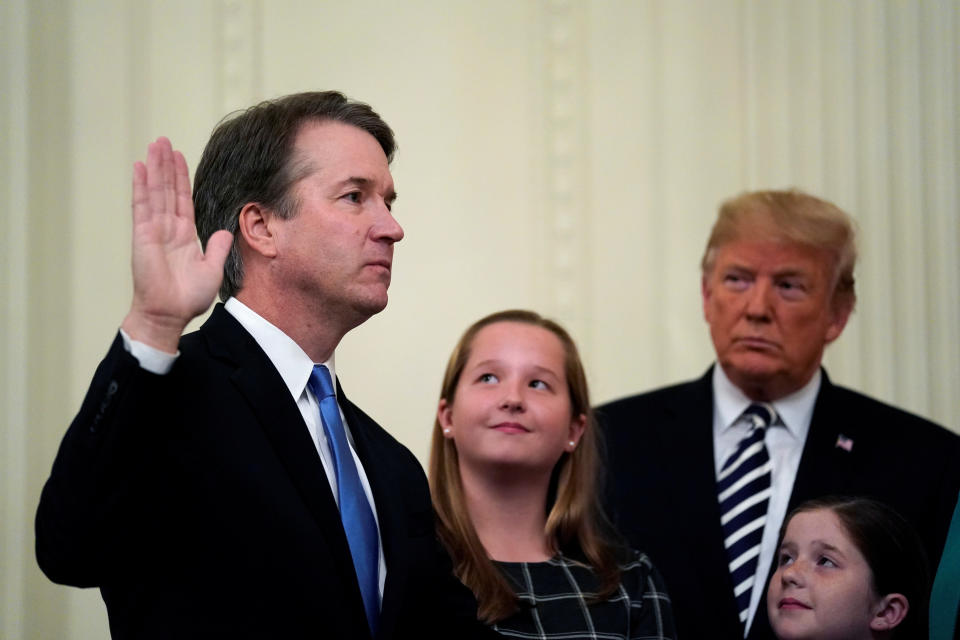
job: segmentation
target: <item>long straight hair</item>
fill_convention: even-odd
[[[599,435],[590,403],[586,377],[575,343],[560,325],[529,310],[507,310],[488,315],[470,326],[460,338],[448,362],[439,396],[452,406],[459,380],[469,357],[473,341],[479,331],[485,327],[499,322],[515,322],[544,328],[558,337],[563,345],[565,354],[564,366],[573,416],[581,414],[586,415],[586,427],[577,447],[573,452],[562,454],[553,471],[547,506],[548,512],[545,533],[552,550],[582,557],[597,574],[600,585],[597,597],[606,600],[617,588],[621,579],[618,559],[620,548],[599,503],[599,476],[600,448]],[[517,610],[517,599],[513,589],[487,555],[469,516],[460,477],[458,455],[453,439],[444,438],[439,420],[435,418],[429,466],[430,489],[438,520],[438,535],[452,556],[457,577],[472,590],[478,601],[478,617],[489,624],[503,619]]]

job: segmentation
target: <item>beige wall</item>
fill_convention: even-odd
[[[859,310],[826,361],[835,379],[958,429],[960,410],[960,231],[958,203],[960,12],[953,1],[584,0],[347,2],[223,0],[8,0],[0,5],[0,125],[2,221],[2,431],[0,435],[0,638],[105,638],[105,613],[97,592],[53,586],[40,575],[32,555],[32,516],[56,447],[129,302],[129,177],[131,165],[155,136],[168,135],[194,165],[212,126],[227,112],[263,98],[311,88],[336,88],[372,104],[396,129],[401,147],[393,170],[400,194],[396,212],[408,235],[398,247],[390,307],[346,338],[338,352],[338,372],[352,397],[423,458],[445,357],[462,328],[485,313],[514,305],[534,308],[565,322],[582,345],[597,402],[701,374],[712,358],[700,311],[697,263],[718,201],[747,188],[797,186],[834,200],[857,218],[862,226]]]

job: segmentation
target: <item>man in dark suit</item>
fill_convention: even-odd
[[[764,594],[776,560],[779,529],[787,512],[806,499],[831,494],[869,495],[891,504],[920,531],[933,567],[940,555],[960,482],[960,438],[939,426],[832,383],[820,364],[825,347],[840,335],[855,304],[853,269],[856,258],[853,229],[848,216],[830,203],[797,191],[744,193],[722,205],[702,262],[702,302],[718,360],[701,379],[608,403],[597,411],[608,438],[610,507],[616,523],[632,544],[650,554],[664,575],[676,614],[678,635],[687,638],[773,638]]]
[[[333,92],[295,94],[258,105],[218,125],[198,167],[192,200],[185,160],[163,137],[149,147],[146,164],[135,164],[133,186],[133,303],[64,440],[41,498],[36,521],[37,559],[54,582],[102,589],[114,638],[384,638],[473,636],[486,633],[476,622],[473,597],[452,577],[450,563],[435,537],[428,489],[420,464],[406,449],[348,400],[335,380],[334,351],[343,335],[386,306],[394,245],[404,234],[390,211],[396,194],[389,168],[395,146],[392,130],[370,107]],[[185,325],[208,307],[219,286],[222,300],[198,332],[181,337]],[[207,253],[197,244],[197,229]]]

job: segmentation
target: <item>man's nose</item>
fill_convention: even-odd
[[[381,209],[378,213],[378,220],[372,230],[374,235],[377,240],[393,243],[398,242],[404,237],[404,231],[393,215],[392,212],[385,202],[380,204]]]
[[[771,297],[774,293],[772,283],[765,279],[759,278],[752,285],[747,293],[746,312],[749,318],[760,320],[764,320],[769,319],[771,311]]]

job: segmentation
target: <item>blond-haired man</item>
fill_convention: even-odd
[[[747,192],[723,203],[703,256],[701,286],[703,308],[716,354],[716,363],[698,380],[619,400],[600,408],[609,443],[610,505],[618,525],[633,545],[646,550],[662,569],[674,604],[679,635],[690,638],[772,638],[764,597],[785,513],[805,499],[830,494],[868,495],[886,502],[904,514],[920,532],[933,564],[939,558],[960,482],[960,437],[926,420],[833,384],[820,364],[826,346],[840,336],[855,304],[854,269],[856,254],[854,227],[848,215],[833,204],[797,190]]]

